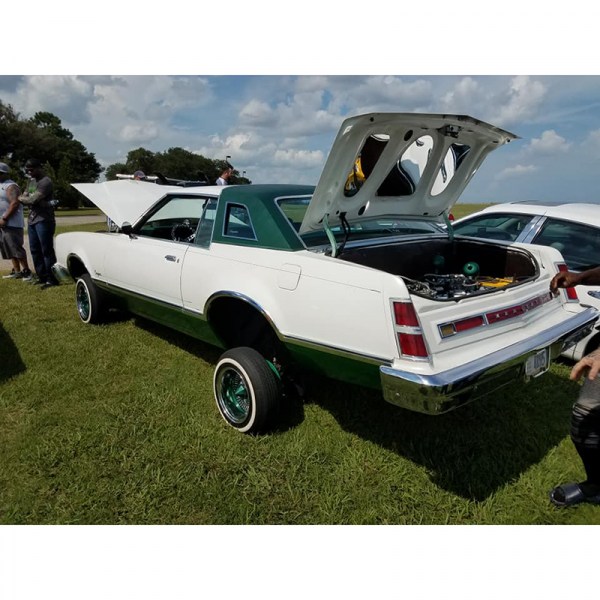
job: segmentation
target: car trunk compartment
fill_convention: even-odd
[[[455,300],[517,286],[538,276],[539,272],[538,266],[533,256],[524,249],[464,239],[442,239],[434,240],[430,238],[426,240],[400,242],[371,246],[348,248],[338,257],[342,260],[358,264],[400,276],[404,279],[410,293],[435,300]]]

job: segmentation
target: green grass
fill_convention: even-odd
[[[123,318],[101,326],[84,326],[76,315],[73,285],[42,291],[20,281],[0,279],[0,524],[513,524],[600,524],[600,508],[591,506],[559,511],[548,502],[548,490],[558,483],[582,479],[582,467],[569,438],[570,408],[579,386],[568,380],[569,364],[555,364],[544,377],[510,392],[503,391],[443,416],[428,417],[390,406],[375,392],[316,378],[308,380],[307,402],[285,406],[280,429],[261,438],[241,435],[226,425],[216,409],[211,390],[212,373],[219,351],[141,319]]]

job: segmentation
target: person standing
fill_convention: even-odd
[[[550,491],[550,499],[555,506],[565,507],[585,502],[600,505],[600,377],[600,348],[584,357],[573,366],[570,376],[571,380],[578,380],[582,375],[587,374],[577,399],[572,408],[571,421],[571,439],[582,461],[587,477],[583,482],[562,484]],[[600,267],[578,273],[567,271],[556,274],[550,284],[551,291],[556,294],[559,288],[569,288],[580,284],[591,285],[600,285]]]
[[[0,252],[3,258],[12,260],[12,272],[3,278],[23,278],[31,276],[23,243],[24,239],[24,220],[23,207],[19,202],[20,188],[9,176],[10,169],[7,164],[0,162]]]
[[[227,185],[229,184],[229,180],[233,173],[234,168],[230,166],[232,165],[228,165],[221,173],[220,177],[216,180],[216,185],[223,186]]]
[[[45,173],[39,160],[33,158],[26,161],[25,170],[35,184],[35,189],[26,192],[19,197],[20,202],[24,205],[29,207],[28,226],[28,231],[30,250],[36,274],[43,290],[59,284],[52,273],[51,268],[56,261],[53,239],[56,227],[53,198],[53,184],[50,178]]]

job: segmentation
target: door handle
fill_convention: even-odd
[[[177,260],[176,256],[172,255],[166,255],[165,258],[168,261],[173,262],[177,262]]]

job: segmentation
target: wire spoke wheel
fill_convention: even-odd
[[[237,423],[241,423],[247,418],[250,408],[250,401],[249,397],[248,386],[242,375],[236,370],[231,368],[221,370],[217,384],[217,392],[220,398],[220,404],[226,413],[229,420]]]
[[[239,347],[225,352],[221,357],[215,369],[213,384],[213,390],[218,409],[227,423],[239,431],[245,433],[257,433],[266,431],[272,423],[278,409],[281,395],[279,380],[273,369],[259,352],[249,347]]]

